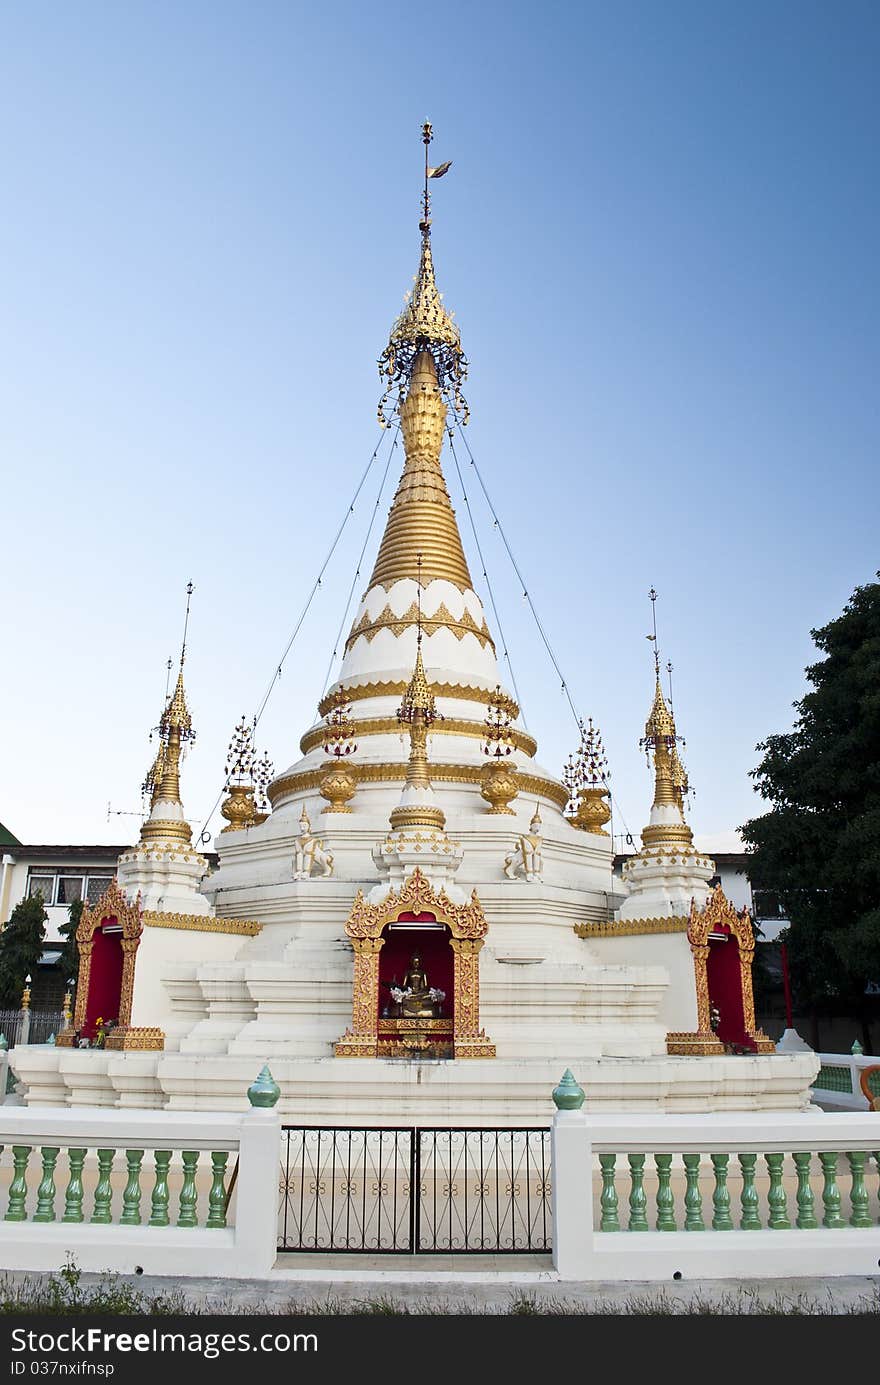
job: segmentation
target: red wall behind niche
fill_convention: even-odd
[[[120,1003],[124,955],[121,944],[122,932],[105,934],[102,927],[94,931],[85,1022],[82,1032],[88,1037],[93,1037],[97,1018],[118,1021]]]
[[[392,1004],[389,988],[384,982],[401,985],[414,951],[418,952],[430,986],[443,990],[446,997],[441,1006],[440,1016],[452,1018],[454,1005],[454,954],[449,944],[449,929],[444,927],[443,931],[385,929],[385,942],[379,954],[379,1016],[385,1006]],[[434,915],[421,915],[403,914],[398,921],[402,923],[434,920]]]
[[[742,978],[738,940],[730,934],[726,942],[710,940],[707,964],[707,978],[710,1002],[719,1009],[720,1019],[717,1035],[722,1042],[744,1046],[754,1050],[754,1042],[745,1034],[742,989]]]

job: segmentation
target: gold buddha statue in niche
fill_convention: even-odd
[[[442,994],[430,987],[427,975],[418,952],[414,952],[404,977],[403,991],[410,994],[404,994],[400,1002],[401,1014],[404,1018],[435,1018],[439,1013],[439,1007]]]

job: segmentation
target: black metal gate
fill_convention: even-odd
[[[282,1132],[279,1222],[279,1251],[391,1254],[438,1253],[547,1253],[551,1249],[550,1132],[548,1128],[401,1128],[284,1126]]]

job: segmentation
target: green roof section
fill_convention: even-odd
[[[15,846],[21,846],[22,844],[0,821],[0,847]]]

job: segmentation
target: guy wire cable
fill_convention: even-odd
[[[275,685],[281,675],[282,668],[309,610],[313,600],[321,585],[322,578],[331,560],[349,520],[354,511],[356,503],[383,442],[388,435],[388,430],[384,427],[372,453],[313,585],[279,662],[257,712],[252,720],[252,731],[256,730]],[[208,825],[213,817],[228,786],[225,781],[209,813],[203,822],[197,841],[202,842]],[[392,447],[396,445],[396,433]]]
[[[470,524],[471,530],[489,595],[496,627],[501,641],[504,654],[524,728],[528,731],[528,725],[519,692],[514,671],[496,602],[492,586],[490,582],[469,499],[458,458],[454,446],[453,432],[451,426],[447,429],[450,449],[453,458]]]
[[[337,653],[339,642],[343,635],[356,585],[361,573],[361,567],[380,506],[393,455],[398,445],[399,439],[400,424],[398,423],[393,442],[388,454],[380,485],[356,568],[349,591],[345,608],[329,661],[321,694],[321,700],[326,692]]]
[[[471,465],[474,469],[474,473],[484,496],[495,526],[502,538],[502,542],[507,551],[507,555],[510,559],[510,563],[516,573],[518,581],[522,590],[522,595],[528,603],[528,608],[532,613],[539,635],[543,642],[543,646],[549,655],[554,669],[556,669],[557,676],[565,695],[565,700],[571,708],[571,714],[574,718],[578,728],[581,729],[581,717],[578,716],[578,711],[577,707],[572,700],[571,693],[568,689],[568,683],[564,680],[563,672],[558,665],[558,660],[554,654],[552,646],[546,634],[535,607],[535,603],[529,595],[528,587],[526,586],[516,560],[514,556],[509,543],[507,543],[507,536],[504,532],[503,525],[498,516],[498,512],[492,502],[492,498],[486,488],[485,484],[473,453],[459,421],[456,417],[456,426],[459,431],[459,435],[467,450],[468,457],[470,457]],[[601,781],[607,789],[608,796],[611,800],[611,807],[617,811],[620,820],[628,837],[632,837],[632,833],[626,824],[626,820],[612,789],[611,790],[610,774],[602,774]],[[459,463],[456,456],[456,468]],[[453,450],[453,457],[455,457],[455,450]],[[468,512],[470,512],[470,506],[468,506]],[[513,676],[513,670],[511,670],[511,676]]]

